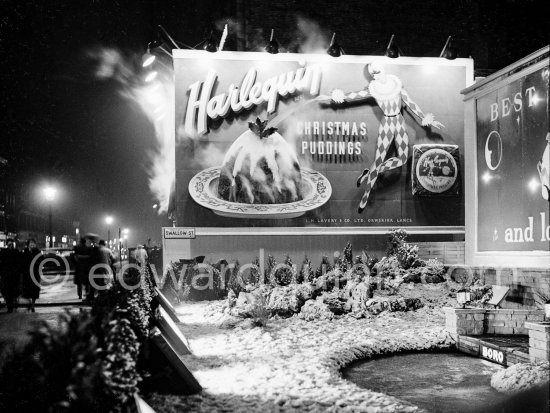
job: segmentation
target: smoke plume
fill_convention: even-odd
[[[175,153],[176,137],[174,131],[175,117],[173,69],[165,64],[156,64],[154,69],[160,73],[154,80],[147,82],[142,81],[148,73],[137,64],[138,57],[127,58],[118,50],[111,48],[98,48],[88,52],[88,57],[96,62],[95,76],[101,80],[116,80],[122,87],[122,94],[127,98],[137,103],[154,127],[156,144],[156,149],[148,153],[147,171],[149,178],[149,188],[154,197],[159,201],[159,213],[167,213],[175,174]],[[293,51],[304,53],[324,53],[329,44],[329,35],[315,21],[298,16],[291,43],[280,46],[280,52]],[[228,41],[232,38],[240,42],[248,39],[247,50],[263,51],[268,39],[262,28],[256,29],[254,33],[246,33],[234,18],[220,19],[216,24],[218,30],[222,30],[227,23],[229,31]],[[195,147],[194,162],[202,168],[221,165],[225,154],[215,146],[206,143]],[[295,125],[289,126],[285,132],[285,138],[295,148]]]
[[[147,171],[149,178],[149,188],[154,197],[159,203],[158,213],[166,213],[168,210],[171,190],[175,174],[175,165],[174,152],[175,148],[174,125],[174,95],[173,74],[171,69],[163,64],[153,67],[158,73],[155,79],[148,82],[143,80],[153,69],[142,70],[140,66],[135,64],[137,57],[127,58],[118,50],[110,48],[98,48],[87,53],[88,57],[95,63],[95,77],[101,80],[113,80],[119,83],[122,88],[120,92],[124,97],[138,104],[141,109],[154,126],[155,133],[156,149],[147,153]]]

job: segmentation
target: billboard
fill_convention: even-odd
[[[188,51],[174,50],[175,87],[176,167],[175,199],[177,225],[199,227],[261,228],[290,227],[355,228],[359,229],[405,227],[426,228],[455,228],[464,226],[464,205],[462,175],[464,140],[464,109],[460,92],[472,79],[472,61],[468,59],[401,58],[394,59],[378,56],[342,56],[336,59],[327,55],[282,54]],[[413,165],[413,153],[422,157]],[[421,183],[421,191],[414,185]]]
[[[478,251],[548,251],[550,244],[549,207],[550,135],[549,131],[548,82],[548,66],[520,77],[477,99],[476,104],[477,128],[477,151],[478,193],[477,200],[478,220],[477,245]]]

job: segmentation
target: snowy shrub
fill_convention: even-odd
[[[327,273],[331,272],[333,269],[332,265],[330,264],[327,255],[323,256],[320,264],[316,271],[315,276],[315,278],[318,278]]]
[[[503,370],[498,371],[491,376],[491,386],[501,393],[515,393],[527,390],[536,386],[544,385],[548,388],[549,380],[549,366],[548,362],[537,362],[533,363],[519,363],[511,366]]]
[[[436,258],[434,259],[428,259],[425,264],[425,268],[423,269],[423,273],[427,275],[436,276],[440,276],[441,278],[445,272],[445,268],[443,263],[441,262]]]
[[[299,275],[298,279],[298,283],[305,282],[313,282],[315,278],[315,273],[312,262],[311,261],[307,256],[305,256]]]
[[[406,269],[419,267],[424,266],[424,262],[418,256],[418,246],[409,244],[407,243],[403,243],[398,247],[395,255],[398,261],[401,268]]]
[[[353,265],[353,259],[352,246],[349,241],[344,249],[342,254],[335,255],[334,267],[339,269],[344,273],[351,269]]]
[[[394,255],[389,257],[384,257],[375,265],[376,275],[383,278],[390,277],[394,277],[400,272],[400,267],[398,259]]]
[[[395,229],[391,231],[386,235],[387,241],[386,256],[391,256],[396,254],[399,247],[405,242],[408,235],[404,229]]]
[[[274,276],[278,263],[274,256],[270,255],[268,255],[267,263],[265,272],[266,284],[270,284],[275,285],[274,278]]]
[[[274,274],[275,281],[276,285],[283,286],[289,285],[297,279],[297,276],[295,267],[290,256],[287,255],[284,262],[284,265],[278,266]]]
[[[137,360],[139,353],[140,345],[130,322],[121,311],[120,318],[116,318],[109,322],[109,329],[105,337],[106,345],[102,353],[103,364],[102,375],[110,393],[117,402],[116,405],[125,404],[133,395],[137,390],[137,386],[141,379],[137,369]]]
[[[258,300],[251,306],[250,312],[251,316],[254,326],[263,327],[267,325],[269,318],[270,313],[267,307],[267,298],[263,294],[258,296]]]
[[[125,274],[124,283],[138,287],[134,289],[123,288],[120,283],[116,283],[109,289],[101,293],[94,301],[91,312],[82,312],[76,315],[64,314],[60,316],[58,326],[54,327],[45,322],[30,332],[30,340],[24,347],[14,350],[4,361],[0,369],[0,411],[100,412],[105,411],[115,412],[126,411],[141,379],[138,365],[141,343],[147,337],[150,326],[151,312],[151,303],[154,293],[150,270],[146,267],[140,271],[131,271]]]
[[[237,297],[239,293],[244,290],[245,282],[244,280],[245,274],[241,273],[240,269],[240,265],[238,260],[236,260],[231,267],[227,269],[229,275],[227,283],[227,287],[228,291],[232,291]]]

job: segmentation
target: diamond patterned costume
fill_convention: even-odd
[[[375,158],[370,170],[366,168],[357,180],[358,187],[367,180],[364,194],[360,202],[358,210],[360,214],[366,206],[371,192],[380,173],[399,167],[407,162],[409,140],[404,120],[401,112],[403,102],[407,105],[415,115],[423,119],[425,115],[420,108],[409,96],[403,88],[400,79],[393,75],[385,75],[385,82],[376,79],[370,82],[367,91],[353,92],[345,95],[344,100],[348,102],[362,100],[373,97],[384,114],[379,128]],[[393,142],[396,146],[397,156],[385,159],[388,151]]]

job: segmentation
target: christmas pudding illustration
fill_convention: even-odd
[[[279,219],[288,219],[298,217],[325,204],[330,198],[332,191],[330,183],[321,173],[305,167],[301,167],[297,156],[293,148],[275,128],[269,126],[268,121],[263,121],[258,118],[255,122],[249,122],[249,128],[236,139],[226,152],[221,166],[208,168],[196,174],[189,182],[189,192],[194,201],[200,205],[209,209],[217,215],[234,218]]]
[[[293,149],[274,127],[267,127],[268,121],[261,121],[258,117],[255,123],[249,122],[249,129],[236,139],[226,154],[221,168],[218,186],[218,193],[222,199],[233,202],[253,204],[280,204],[294,202],[302,200],[302,179],[301,172],[297,157]]]

